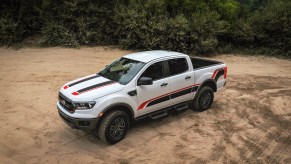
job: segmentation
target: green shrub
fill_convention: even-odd
[[[236,47],[243,47],[252,45],[254,41],[254,35],[255,35],[252,28],[248,22],[244,20],[237,20],[230,23],[226,23],[224,27],[225,27],[225,30],[221,33],[219,35],[220,44],[223,45],[227,45],[231,44]]]
[[[116,31],[120,45],[125,48],[152,49],[164,49],[182,52],[197,52],[205,54],[214,52],[217,48],[218,44],[217,36],[221,31],[223,27],[223,21],[219,21],[219,14],[214,12],[206,11],[202,13],[197,13],[193,14],[188,18],[183,14],[179,14],[175,16],[170,16],[167,14],[167,10],[164,6],[163,1],[155,1],[154,6],[152,1],[145,1],[141,4],[136,3],[127,5],[119,6],[114,13],[117,13],[113,19],[117,23],[117,27]]]
[[[42,30],[43,40],[42,45],[47,46],[56,46],[73,47],[78,47],[79,45],[78,41],[76,40],[76,36],[67,28],[61,23],[57,23],[53,22],[54,23],[50,23],[44,26]]]
[[[165,44],[164,47],[171,50],[176,51],[184,52],[188,52],[189,50],[190,49],[188,44],[191,42],[190,33],[190,23],[183,14],[179,15],[175,16],[177,17],[171,18],[166,22],[167,27],[166,25],[165,33],[166,39],[163,43]]]
[[[205,13],[201,13],[193,14],[191,18],[191,40],[192,44],[191,49],[201,54],[205,54],[212,53],[217,49],[218,45],[218,38],[217,38],[220,33],[222,33],[224,26],[224,22],[220,20],[219,19],[219,14],[218,14],[214,12],[203,12]]]
[[[281,50],[285,52],[290,54],[291,44],[291,1],[285,0],[280,0],[276,1],[271,1],[266,7],[259,11],[258,11],[251,17],[250,22],[255,34],[255,44],[261,47],[267,47]]]
[[[13,21],[9,19],[3,18],[1,18],[0,21],[0,45],[10,45],[14,43],[15,43],[20,40],[21,33],[19,33],[18,24]]]
[[[228,51],[241,49],[245,51],[249,49],[272,54],[279,53],[290,54],[291,44],[291,16],[290,12],[291,4],[291,0],[213,0],[209,1],[199,0],[115,0],[108,1],[104,0],[93,1],[83,0],[28,0],[24,1],[18,0],[2,0],[0,3],[0,45],[10,45],[19,42],[28,37],[36,35],[41,35],[43,39],[42,45],[49,46],[55,46],[76,47],[80,45],[118,45],[126,49],[141,49],[145,50],[160,49],[177,51],[189,53],[210,54],[219,51]]]

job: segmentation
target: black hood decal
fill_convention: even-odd
[[[100,77],[101,76],[97,74],[95,75],[81,80],[68,85],[70,87],[71,87],[78,84],[92,79]]]
[[[97,89],[98,88],[99,88],[109,85],[116,83],[117,82],[111,81],[108,81],[104,82],[97,84],[84,88],[72,93],[74,95],[78,95],[83,93],[86,92]]]

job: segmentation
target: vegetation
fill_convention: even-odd
[[[45,46],[55,46],[76,47],[80,45],[118,45],[127,49],[165,49],[189,53],[210,54],[216,52],[224,52],[238,50],[261,50],[260,53],[283,54],[290,57],[291,39],[291,0],[142,0],[113,0],[109,1],[103,0],[94,1],[90,0],[1,0],[0,5],[0,45],[12,45],[20,42],[29,37],[38,36],[42,37],[41,44]]]

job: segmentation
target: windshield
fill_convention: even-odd
[[[131,81],[134,77],[141,69],[145,64],[145,63],[126,58],[121,58],[109,65],[101,71],[100,70],[99,75],[109,79],[113,81],[119,82],[121,84],[126,84]]]

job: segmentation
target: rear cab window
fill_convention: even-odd
[[[147,77],[152,78],[153,81],[159,80],[165,78],[183,73],[188,71],[189,70],[188,63],[186,58],[174,58],[176,59],[171,59],[166,61],[162,61],[155,63],[151,65],[144,71],[140,77]],[[169,67],[168,69],[167,66]],[[168,63],[168,65],[166,64]]]
[[[170,77],[171,76],[183,73],[189,70],[188,62],[187,62],[186,58],[174,58],[176,59],[172,59],[168,60],[169,69],[170,73]]]

